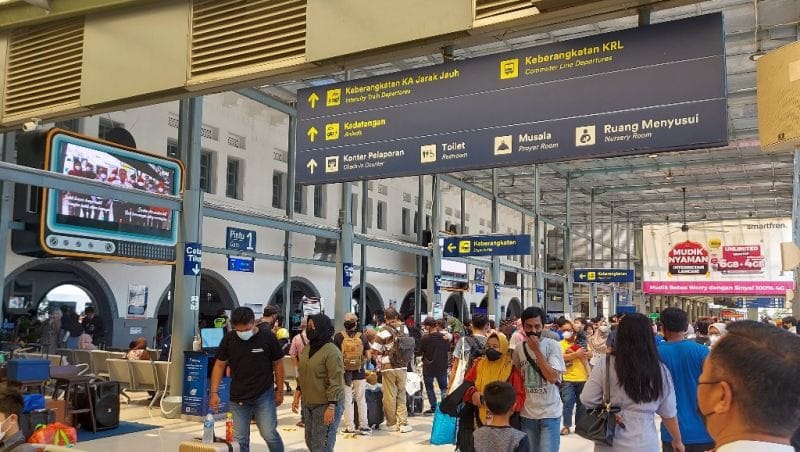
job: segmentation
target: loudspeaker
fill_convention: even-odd
[[[111,381],[94,383],[90,385],[90,393],[89,395],[92,399],[97,430],[102,430],[115,428],[119,425],[120,407],[120,388],[118,382]],[[78,417],[78,421],[84,429],[91,429],[91,419],[87,413],[81,413]],[[88,400],[84,394],[79,394],[77,403],[79,408],[88,408]]]

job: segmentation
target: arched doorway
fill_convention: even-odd
[[[365,291],[366,299],[366,315],[365,319],[367,324],[372,324],[373,315],[377,312],[384,310],[384,304],[381,296],[377,289],[367,282]],[[352,290],[353,305],[357,307],[361,296],[361,287],[360,285]],[[413,312],[413,304],[412,306],[412,314]],[[402,316],[402,308],[401,310],[401,318]]]
[[[3,296],[4,319],[14,322],[25,316],[45,314],[60,304],[65,304],[75,309],[80,309],[76,313],[81,314],[86,305],[86,298],[79,296],[82,291],[95,308],[96,315],[102,319],[105,332],[105,341],[107,345],[112,346],[114,321],[118,316],[117,302],[112,290],[103,277],[93,268],[84,262],[61,259],[48,258],[33,260],[24,264],[9,274],[5,280]],[[50,293],[62,300],[47,299]],[[58,288],[66,288],[67,286],[71,288],[53,291]],[[66,296],[69,291],[74,296]]]
[[[521,302],[518,298],[514,297],[509,302],[506,308],[505,314],[507,318],[515,317],[516,318],[521,318],[522,308]]]
[[[412,289],[407,292],[401,304],[400,311],[401,318],[405,318],[408,314],[414,314],[415,302],[415,289]],[[427,298],[424,290],[421,294],[421,302],[420,313],[428,313],[428,307]]]
[[[480,303],[479,307],[483,308],[487,308],[488,306],[489,299],[487,294],[486,296],[484,296]]]
[[[447,299],[444,306],[444,312],[451,316],[462,320],[468,316],[467,308],[463,300],[463,293],[459,292],[460,293],[451,293]]]
[[[228,310],[232,310],[239,306],[237,297],[233,288],[223,276],[217,272],[207,269],[202,269],[201,275],[199,299],[200,303],[200,309],[198,315],[198,319],[200,328],[213,325],[213,319],[217,316],[220,311]],[[168,329],[169,314],[172,306],[170,288],[162,295],[157,312],[158,324],[158,330]],[[257,318],[260,313],[256,313]]]
[[[302,318],[302,303],[301,301],[303,297],[314,298],[320,298],[319,292],[312,282],[305,278],[299,277],[293,277],[291,281],[291,309],[292,315],[288,322],[284,323],[288,324],[288,328],[292,337],[300,331],[300,322]],[[284,314],[284,285],[282,282],[273,292],[269,299],[268,304],[277,306],[280,313]],[[259,317],[260,313],[256,313],[256,317]]]

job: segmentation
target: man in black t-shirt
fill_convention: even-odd
[[[430,409],[425,411],[423,415],[432,415],[435,411],[437,400],[433,385],[435,379],[443,398],[446,394],[448,379],[447,368],[450,343],[439,329],[437,322],[433,317],[427,317],[423,324],[426,330],[426,334],[421,338],[419,350],[418,354],[422,356],[423,379],[430,405]]]
[[[277,430],[277,418],[276,407],[283,403],[284,376],[280,346],[274,334],[267,330],[262,330],[255,326],[255,317],[251,308],[241,307],[234,310],[231,316],[231,324],[234,329],[226,334],[220,344],[211,378],[211,393],[209,405],[214,412],[218,409],[219,401],[218,389],[227,366],[231,367],[231,380],[229,409],[233,416],[234,438],[238,443],[242,452],[249,452],[250,419],[254,418],[261,434],[268,446],[270,452],[284,452],[284,446]],[[279,389],[275,390],[275,383]]]

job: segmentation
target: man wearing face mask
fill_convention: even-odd
[[[800,376],[800,337],[777,328],[754,321],[739,321],[731,324],[726,335],[715,344],[704,364],[697,391],[698,410],[703,417],[708,431],[718,446],[716,452],[794,452],[791,442],[791,437],[800,424],[800,387],[796,384]]]
[[[709,351],[707,347],[684,337],[688,326],[688,316],[686,312],[678,308],[668,307],[661,314],[661,320],[666,341],[658,346],[659,355],[662,362],[669,370],[672,376],[676,397],[679,429],[681,433],[681,438],[687,452],[702,452],[714,449],[714,442],[706,430],[696,409],[698,381],[705,361]],[[672,436],[662,423],[661,432],[662,448],[664,452],[672,452]]]
[[[558,385],[566,368],[559,343],[555,340],[544,337],[542,333],[546,317],[544,311],[537,307],[528,307],[523,311],[522,318],[523,329],[528,339],[514,350],[513,363],[522,373],[526,395],[525,401],[521,414],[521,428],[528,436],[531,452],[554,452],[560,449],[560,424],[563,406]]]
[[[344,426],[343,433],[350,434],[357,433],[367,436],[372,435],[372,430],[369,426],[368,422],[366,396],[366,379],[364,363],[370,359],[370,346],[366,338],[359,329],[356,313],[347,313],[344,318],[345,331],[336,333],[333,338],[333,343],[341,349],[344,365],[344,415],[343,422]],[[359,417],[357,431],[354,419],[354,411],[353,400],[355,396]]]
[[[283,355],[277,339],[269,329],[261,329],[255,325],[255,315],[249,307],[238,307],[231,313],[231,323],[233,330],[227,333],[221,341],[212,372],[209,407],[216,413],[220,401],[218,393],[219,385],[228,365],[231,370],[231,380],[229,409],[233,416],[234,438],[238,443],[242,452],[249,452],[250,419],[254,418],[260,433],[266,442],[270,452],[283,452],[284,446],[277,429],[277,418],[276,407],[283,403],[284,374],[282,360]]]
[[[40,450],[25,442],[26,440],[19,428],[19,417],[22,412],[24,404],[23,398],[21,394],[18,390],[2,385],[0,388],[0,413],[3,417],[0,421],[0,452],[33,452]]]

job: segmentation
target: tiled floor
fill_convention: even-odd
[[[161,426],[156,429],[79,443],[75,446],[81,450],[96,452],[158,452],[177,451],[179,442],[202,435],[202,425],[198,422],[166,419],[162,416],[157,406],[149,411],[144,400],[135,396],[130,405],[122,404],[121,415],[122,420]],[[342,435],[337,438],[336,450],[349,452],[366,451],[452,451],[454,446],[432,446],[428,444],[432,418],[417,416],[408,418],[414,432],[405,434],[383,431],[376,431],[373,436],[349,438]],[[299,417],[291,412],[290,405],[286,403],[278,409],[279,431],[284,441],[287,452],[306,450],[303,435],[303,429],[295,427]],[[593,450],[592,444],[572,434],[562,437],[561,452],[581,452]],[[267,452],[266,444],[254,428],[251,431],[251,451],[256,452]],[[216,423],[217,436],[224,436],[224,421]]]

